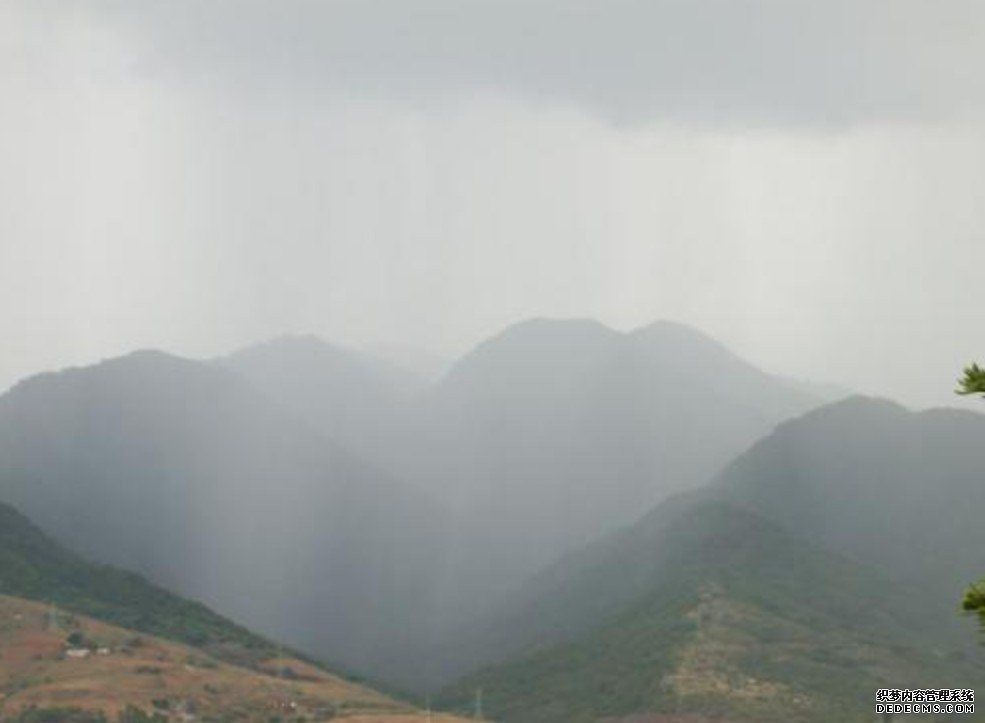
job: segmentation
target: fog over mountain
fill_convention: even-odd
[[[985,573],[985,385],[981,270],[985,265],[985,6],[977,0],[166,0],[0,0],[0,528],[0,590],[29,598],[0,605],[0,637],[39,647],[38,669],[0,654],[0,719],[117,723],[193,715],[169,675],[202,696],[233,661],[227,650],[196,644],[202,628],[232,630],[251,654],[284,645],[410,702],[387,701],[383,721],[416,715],[529,723],[871,723],[875,688],[985,687],[985,666],[973,623],[957,609],[977,610],[974,580]],[[36,611],[66,590],[89,616],[216,651],[208,682],[191,662],[123,677],[146,710],[125,712],[111,697],[113,660],[98,658],[103,690],[86,690],[86,655]],[[268,658],[237,677],[243,686],[279,678],[243,722],[302,718],[280,694],[312,683]],[[73,700],[105,700],[91,710],[13,711],[66,693],[44,670],[73,675]],[[341,701],[304,718],[377,718]]]
[[[376,356],[338,347],[312,336],[292,336],[280,338],[240,350],[216,360],[218,364],[239,374],[251,385],[318,430],[378,463],[389,458],[388,447],[394,445],[410,421],[408,408],[427,386],[426,380]]]
[[[0,398],[0,495],[62,543],[92,559],[143,573],[157,583],[206,602],[227,615],[262,632],[358,668],[386,667],[412,640],[427,641],[436,606],[433,593],[444,555],[437,539],[443,524],[440,506],[345,450],[245,383],[234,372],[157,352],[139,352],[98,365],[30,378]]]
[[[469,532],[463,565],[481,567],[482,599],[501,587],[508,587],[564,551],[634,519],[668,494],[704,483],[737,454],[781,421],[822,402],[749,365],[701,332],[676,323],[658,322],[624,335],[593,321],[536,319],[512,326],[487,340],[457,362],[421,402],[417,424],[424,432],[400,466],[432,495],[458,509]]]
[[[397,343],[457,358],[494,330],[533,316],[594,318],[622,331],[666,317],[700,327],[761,368],[924,406],[950,404],[954,370],[980,354],[966,330],[977,309],[985,211],[977,190],[984,184],[985,10],[973,0],[793,3],[758,0],[569,2],[403,1],[264,2],[83,0],[70,4],[11,0],[0,5],[0,154],[0,335],[9,342],[0,364],[0,387],[40,370],[94,362],[139,348],[165,348],[187,357],[211,357],[284,333],[311,333],[354,348]]]
[[[645,510],[675,492],[700,486],[736,455],[791,416],[823,402],[788,383],[759,371],[707,336],[680,324],[660,321],[626,335],[589,320],[533,319],[499,332],[453,365],[445,376],[430,385],[384,360],[312,337],[283,337],[201,363],[147,350],[85,368],[31,377],[0,398],[0,493],[60,541],[97,560],[137,570],[260,630],[360,671],[415,686],[430,678],[430,666],[411,662],[495,605],[539,567],[639,517]]]

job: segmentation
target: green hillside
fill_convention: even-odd
[[[218,658],[239,663],[250,663],[275,656],[277,650],[273,644],[211,611],[203,605],[181,598],[153,585],[142,577],[113,567],[92,564],[55,543],[21,514],[9,506],[0,504],[0,594],[25,598],[51,603],[56,610],[76,612],[109,623],[199,647]]]
[[[464,711],[478,688],[482,688],[486,712],[495,720],[521,723],[584,722],[648,712],[702,714],[738,721],[872,721],[875,690],[881,687],[975,687],[985,682],[985,663],[961,640],[942,640],[927,622],[925,595],[888,581],[872,569],[805,542],[759,516],[710,499],[677,505],[672,514],[651,516],[578,571],[565,575],[565,586],[543,591],[543,597],[486,631],[491,638],[513,625],[525,625],[529,639],[549,639],[552,630],[566,639],[524,650],[510,660],[470,675],[444,692],[442,704]],[[610,595],[615,608],[629,596],[634,600],[602,624],[590,628],[584,606],[603,610]],[[620,581],[633,577],[633,592],[619,588]]]

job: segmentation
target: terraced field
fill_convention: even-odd
[[[291,721],[344,720],[350,723],[411,723],[426,718],[421,711],[299,660],[287,658],[265,660],[254,670],[221,662],[195,648],[58,611],[39,603],[0,595],[0,719],[13,719],[29,708],[73,708],[102,713],[112,722],[129,706],[169,720],[226,721]],[[434,723],[453,723],[462,719],[434,714],[431,718]]]

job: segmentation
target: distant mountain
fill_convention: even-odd
[[[337,347],[313,337],[285,337],[235,353],[218,361],[286,410],[455,511],[457,524],[439,531],[450,560],[442,568],[439,618],[450,622],[470,617],[512,585],[558,555],[630,522],[666,495],[704,483],[730,459],[783,420],[821,403],[789,382],[760,372],[702,333],[676,323],[659,322],[624,335],[593,321],[535,319],[512,326],[479,346],[456,363],[430,388],[372,355]]]
[[[535,570],[632,522],[662,498],[699,486],[776,425],[819,404],[818,398],[760,371],[697,330],[665,321],[625,334],[585,320],[531,320],[506,329],[465,356],[432,386],[387,361],[310,337],[283,337],[206,363],[181,359],[159,352],[139,352],[90,367],[33,377],[0,396],[0,501],[15,503],[57,539],[91,558],[136,570],[162,585],[205,602],[262,632],[288,641],[311,653],[396,684],[420,688],[469,664],[456,653],[425,655],[424,651],[453,650],[464,623],[481,618]],[[507,650],[508,634],[492,648]]]
[[[564,558],[532,578],[498,613],[465,629],[459,644],[445,651],[446,672],[477,661],[491,663],[445,691],[444,703],[465,707],[470,690],[481,686],[489,713],[501,721],[589,721],[655,713],[685,713],[738,721],[871,721],[874,690],[880,687],[980,687],[985,680],[985,660],[977,643],[973,621],[958,618],[957,605],[964,584],[985,571],[981,525],[985,509],[981,480],[985,478],[985,416],[945,410],[915,414],[886,401],[855,398],[819,409],[787,423],[739,457],[708,487],[669,499],[637,523]]]
[[[440,511],[424,497],[363,462],[228,369],[153,352],[139,352],[90,367],[33,377],[0,397],[0,500],[16,505],[61,542],[92,559],[132,569],[173,590],[201,600],[256,629],[354,669],[384,671],[412,653],[428,635],[434,594],[432,572],[440,568]]]
[[[432,383],[438,380],[448,369],[451,363],[449,359],[430,350],[419,347],[399,344],[378,343],[366,347],[365,351],[375,357],[386,360],[402,369],[405,369],[428,383]]]
[[[387,458],[387,447],[396,443],[394,437],[406,426],[407,408],[413,398],[422,392],[427,384],[423,378],[375,355],[335,346],[314,336],[286,336],[237,351],[216,361],[220,366],[235,371],[253,386],[297,415],[313,427],[349,448],[379,463]]]
[[[781,375],[777,377],[796,390],[821,400],[825,403],[833,403],[857,395],[857,393],[846,387],[834,384]]]
[[[754,368],[705,335],[683,325],[662,321],[629,333],[618,333],[594,321],[537,319],[515,325],[482,344],[455,364],[421,403],[418,418],[422,438],[407,457],[403,468],[436,496],[458,509],[465,520],[460,549],[463,567],[481,569],[481,579],[472,588],[477,599],[507,587],[564,552],[630,522],[667,495],[705,483],[731,459],[779,423],[820,403],[818,399]]]

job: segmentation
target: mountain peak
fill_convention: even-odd
[[[415,375],[399,366],[373,353],[354,349],[332,343],[314,334],[287,334],[236,350],[216,360],[220,365],[233,368],[240,372],[258,368],[266,368],[268,373],[279,369],[278,374],[295,374],[300,368],[312,373],[327,374],[334,372],[352,375],[364,380],[372,377],[387,378],[389,384],[400,386],[415,386],[417,382]]]
[[[635,329],[628,333],[632,335],[676,335],[683,338],[698,338],[717,343],[714,339],[704,332],[688,324],[668,319],[658,319]]]
[[[567,338],[613,337],[619,334],[595,319],[578,317],[564,318],[540,317],[533,317],[510,325],[489,339],[486,343],[508,340],[526,340],[549,337],[556,338],[562,337]]]
[[[66,385],[78,384],[84,379],[90,381],[118,378],[123,379],[139,379],[164,373],[201,373],[212,374],[209,369],[198,362],[180,357],[164,351],[153,349],[141,349],[120,356],[104,359],[92,365],[66,367],[59,370],[40,373],[21,380],[12,386],[5,396],[13,397],[55,385],[59,387]]]
[[[227,358],[275,356],[286,355],[308,355],[339,354],[344,353],[343,349],[312,333],[304,333],[300,334],[285,334],[239,348],[228,354]]]
[[[512,325],[479,344],[452,366],[442,383],[443,388],[466,386],[495,396],[516,391],[523,378],[534,385],[556,382],[561,378],[577,377],[585,367],[594,364],[595,360],[610,353],[622,338],[619,333],[594,320],[577,318],[571,319],[533,318]]]
[[[899,403],[886,398],[856,394],[811,410],[799,418],[791,420],[788,424],[857,420],[883,420],[904,419],[913,415],[912,411]]]
[[[626,333],[629,338],[645,343],[650,346],[659,346],[663,348],[672,348],[678,352],[701,354],[708,355],[725,356],[739,360],[739,357],[718,340],[694,327],[683,323],[667,320],[658,320],[649,324]]]

